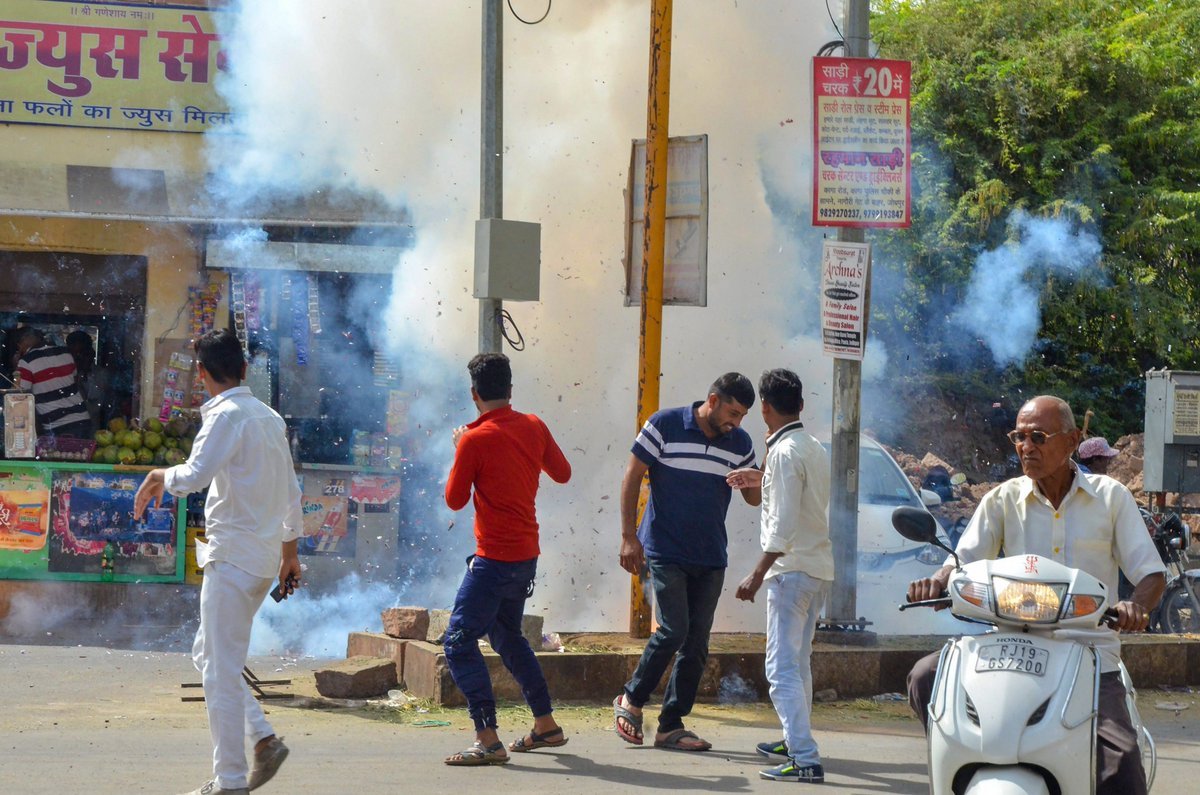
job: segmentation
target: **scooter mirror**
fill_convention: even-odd
[[[927,511],[908,506],[899,506],[892,513],[892,523],[897,532],[907,539],[912,541],[942,546],[937,537],[937,528],[935,518]]]
[[[940,539],[937,534],[937,523],[933,516],[927,511],[909,506],[899,506],[892,513],[892,523],[897,532],[907,539],[920,543],[930,544],[938,547],[950,553],[954,558],[958,567],[958,558],[955,552]]]

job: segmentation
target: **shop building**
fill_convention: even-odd
[[[371,328],[385,309],[395,263],[411,236],[405,217],[377,197],[321,189],[300,195],[230,190],[208,161],[208,138],[236,134],[233,118],[214,87],[224,69],[217,8],[202,2],[143,4],[10,0],[0,37],[0,376],[12,377],[12,332],[30,324],[61,345],[71,331],[85,330],[94,343],[90,361],[81,364],[98,429],[119,418],[137,427],[150,420],[192,422],[203,396],[193,382],[192,338],[212,326],[234,326],[251,353],[248,386],[286,417],[305,498],[306,533],[302,548],[315,589],[352,571],[376,575],[394,560],[403,476],[407,402],[394,367],[374,346]],[[34,592],[56,600],[88,600],[102,608],[123,604],[120,584],[180,593],[199,582],[188,552],[203,522],[195,500],[171,502],[152,522],[131,520],[132,491],[152,464],[144,458],[106,460],[106,439],[91,440],[99,450],[55,449],[0,460],[0,619],[16,594]],[[160,431],[156,453],[174,436]]]

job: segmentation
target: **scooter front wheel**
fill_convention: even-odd
[[[1050,790],[1043,776],[1034,770],[1023,766],[1006,766],[1002,767],[985,767],[977,771],[964,791],[964,795],[1050,795]]]

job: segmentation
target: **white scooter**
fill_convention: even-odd
[[[933,795],[1093,795],[1095,791],[1095,752],[1100,666],[1099,654],[1093,646],[1058,630],[1095,630],[1111,611],[1103,583],[1085,572],[1033,554],[958,565],[948,581],[949,597],[900,605],[901,610],[921,606],[948,606],[956,617],[991,624],[995,629],[983,635],[966,635],[948,642],[941,653],[928,714],[930,790]],[[937,538],[935,520],[925,511],[901,506],[893,513],[893,526],[907,539],[948,548]],[[1153,782],[1156,759],[1152,738],[1141,724],[1129,676],[1122,665],[1129,711],[1138,734],[1149,785]]]

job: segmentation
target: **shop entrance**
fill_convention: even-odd
[[[146,257],[62,252],[0,251],[0,273],[6,274],[0,285],[0,374],[11,379],[15,369],[15,330],[19,325],[40,328],[54,344],[66,345],[67,335],[76,330],[86,331],[94,344],[91,367],[80,366],[89,411],[100,426],[114,416],[137,416],[142,365],[142,344],[145,322],[147,263]]]

